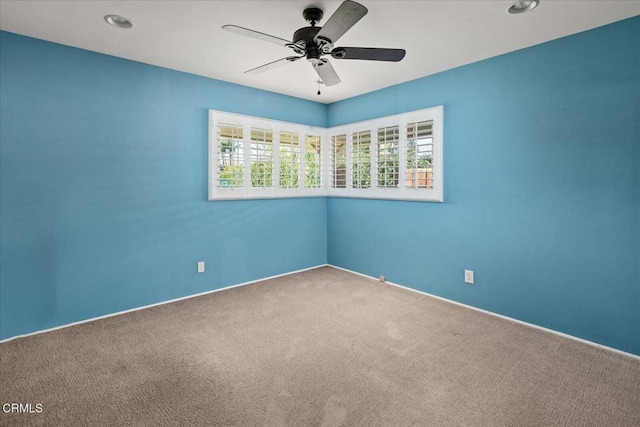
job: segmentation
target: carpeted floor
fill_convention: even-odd
[[[640,426],[640,361],[332,268],[326,267],[0,344],[0,402],[42,403],[41,414],[0,414],[0,425],[85,426],[532,426]]]

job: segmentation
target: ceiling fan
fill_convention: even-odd
[[[305,9],[303,13],[304,19],[309,22],[310,26],[301,28],[294,32],[292,41],[235,25],[224,25],[221,29],[270,42],[286,47],[291,48],[296,55],[285,57],[249,70],[244,73],[252,74],[266,71],[287,63],[293,62],[303,58],[307,59],[319,76],[324,85],[329,86],[337,85],[341,81],[334,68],[325,56],[329,56],[335,59],[348,59],[398,62],[403,59],[406,53],[404,49],[373,48],[357,47],[334,47],[335,42],[363,17],[368,13],[367,8],[355,1],[345,0],[327,21],[323,27],[315,26],[323,18],[323,10],[314,7]]]

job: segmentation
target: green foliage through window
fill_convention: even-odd
[[[371,188],[371,132],[369,131],[362,132],[354,133],[352,137],[352,184],[353,188]]]
[[[273,132],[269,130],[257,129],[251,129],[251,163],[250,174],[252,187],[264,188],[273,186]]]
[[[218,128],[220,145],[218,161],[218,185],[221,187],[242,187],[244,184],[244,161],[243,138],[243,127],[220,124]]]
[[[321,181],[321,137],[319,136],[307,135],[305,143],[305,188],[320,188],[322,184]]]
[[[280,134],[280,188],[299,188],[300,155],[300,145],[298,133],[282,132]]]

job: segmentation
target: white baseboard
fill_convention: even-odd
[[[276,278],[290,275],[327,266],[329,264],[322,264],[316,266],[281,274],[263,278],[226,287],[203,292],[165,301],[109,314],[84,320],[58,326],[25,334],[15,336],[1,340],[0,343],[4,343],[12,340],[40,334],[77,325],[124,314],[136,311],[171,303],[183,300],[197,297],[238,287],[252,284]]]
[[[577,337],[564,333],[510,317],[486,310],[435,295],[391,282],[385,281],[386,284],[423,295],[460,306],[497,317],[526,326],[551,333],[589,345],[639,360],[640,360],[640,355],[637,355]],[[372,280],[379,281],[379,279],[374,277],[344,268],[329,264],[328,266],[340,270],[361,276]]]

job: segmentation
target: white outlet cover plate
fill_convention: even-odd
[[[471,270],[465,270],[464,273],[464,277],[465,283],[472,284],[474,283],[474,272]]]
[[[199,261],[197,265],[198,273],[203,273],[205,270],[205,262],[203,261],[200,262]]]

